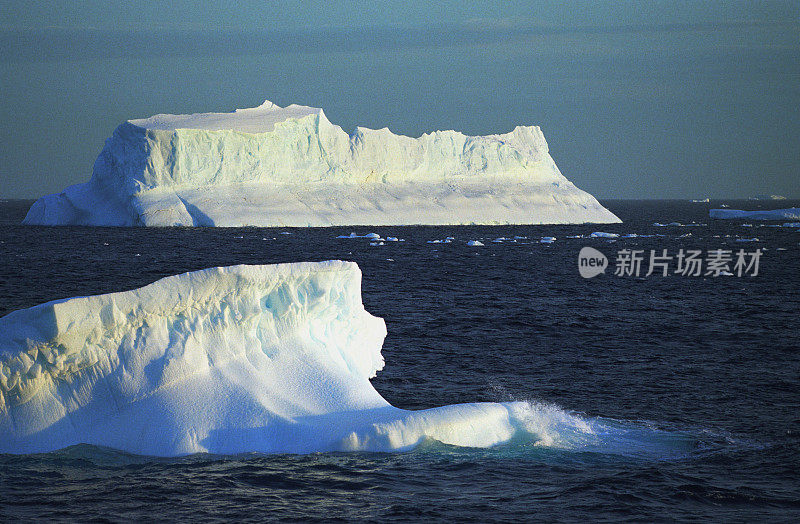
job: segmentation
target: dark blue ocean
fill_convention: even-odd
[[[30,227],[18,225],[32,202],[0,201],[0,315],[53,299],[128,290],[170,275],[213,266],[341,259],[357,261],[363,272],[363,299],[368,312],[386,319],[385,368],[372,382],[386,399],[400,408],[417,409],[464,402],[523,400],[552,404],[590,419],[597,417],[644,429],[635,442],[620,438],[603,449],[558,449],[516,441],[491,449],[465,449],[429,441],[410,452],[222,456],[198,455],[172,459],[142,457],[86,445],[40,455],[0,455],[0,520],[149,521],[164,519],[238,521],[288,520],[579,521],[640,520],[799,521],[800,510],[800,230],[766,222],[708,220],[708,209],[720,205],[677,201],[604,201],[624,222],[615,226],[367,227],[288,229]],[[681,250],[762,250],[757,276],[645,276],[650,249],[675,255]],[[607,255],[612,267],[593,279],[578,274],[578,252],[588,245]],[[624,249],[643,250],[645,258],[640,276],[614,276],[615,261]],[[336,239],[352,231],[404,238],[373,247],[368,239]],[[797,207],[800,202],[727,202],[733,208]],[[627,238],[566,238],[596,232],[640,235]],[[483,247],[467,247],[467,240],[481,240]],[[554,243],[539,243],[543,236],[557,237]],[[451,243],[428,243],[451,236]]]

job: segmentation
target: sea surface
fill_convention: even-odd
[[[150,521],[163,519],[245,521],[281,520],[568,521],[643,520],[799,521],[800,508],[800,230],[774,222],[709,220],[708,209],[724,202],[642,201],[603,201],[624,223],[614,225],[529,226],[269,228],[109,228],[20,226],[30,201],[0,201],[0,315],[53,299],[133,289],[169,275],[215,266],[341,259],[357,261],[363,272],[363,299],[368,312],[386,319],[385,367],[372,382],[386,399],[400,408],[419,409],[464,402],[526,400],[539,405],[554,405],[584,419],[638,431],[607,434],[603,446],[551,447],[533,438],[488,449],[457,448],[428,440],[412,451],[393,453],[330,453],[303,455],[190,456],[172,459],[143,457],[85,445],[41,455],[0,455],[0,520]],[[762,249],[757,276],[646,276],[650,250],[674,256],[681,250],[744,250],[747,254]],[[578,274],[578,251],[592,246],[610,258],[606,273],[587,280]],[[640,277],[613,275],[623,249],[644,250]],[[798,207],[798,201],[723,201],[736,209]],[[351,231],[405,239],[373,246],[368,238],[337,239]],[[585,238],[593,232],[655,236]],[[485,246],[468,247],[468,240],[480,240]],[[540,243],[545,236],[557,237],[553,243]],[[451,243],[428,243],[450,237]]]

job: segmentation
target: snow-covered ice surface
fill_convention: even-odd
[[[330,261],[326,262],[213,268],[169,277],[132,291],[60,300],[16,311],[0,319],[0,454],[45,452],[83,443],[147,455],[168,456],[204,452],[226,454],[247,452],[286,453],[363,450],[384,451],[409,449],[428,439],[459,446],[487,447],[506,442],[519,433],[533,434],[536,444],[560,447],[575,438],[583,444],[594,435],[593,422],[552,407],[522,402],[461,404],[417,411],[398,410],[381,397],[368,380],[385,365],[380,351],[386,332],[384,321],[365,312],[360,295],[361,273],[355,262]]]
[[[709,214],[710,218],[721,219],[742,219],[765,220],[795,220],[800,219],[800,208],[785,208],[787,209],[765,210],[760,210],[752,211],[733,209],[710,209]]]
[[[153,130],[175,131],[181,129],[198,129],[208,131],[217,131],[234,130],[244,133],[254,134],[271,132],[275,130],[275,125],[290,119],[296,119],[319,114],[321,109],[295,104],[282,108],[269,101],[265,101],[262,105],[254,108],[237,109],[233,112],[225,113],[201,113],[186,115],[161,114],[144,119],[136,119],[128,121],[133,125],[144,129]]]
[[[509,133],[471,137],[455,131],[438,131],[415,138],[360,127],[351,135],[328,121],[321,109],[295,105],[281,108],[268,101],[258,107],[223,113],[183,115],[161,115],[125,122],[116,129],[97,158],[90,181],[38,199],[25,217],[24,223],[46,225],[155,226],[323,226],[341,225],[615,223],[620,219],[564,177],[549,154],[548,145],[538,126],[519,126]]]

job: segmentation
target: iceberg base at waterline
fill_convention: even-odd
[[[460,180],[443,184],[416,182],[349,184],[318,183],[300,187],[287,184],[242,183],[196,188],[155,189],[132,196],[125,204],[119,203],[119,197],[89,183],[70,186],[60,193],[42,197],[33,204],[25,219],[27,225],[144,226],[291,227],[421,225],[477,225],[591,223],[612,223],[620,221],[589,195],[578,190],[568,181],[541,184],[508,180],[501,177],[490,181]]]
[[[385,365],[380,351],[386,332],[384,321],[365,312],[360,295],[361,272],[355,262],[327,262],[214,268],[168,277],[133,291],[59,300],[11,313],[0,319],[0,453],[32,453],[52,451],[78,444],[101,446],[143,455],[172,456],[204,452],[220,454],[409,450],[430,439],[455,446],[490,447],[523,437],[532,444],[570,449],[665,452],[663,436],[641,426],[581,417],[553,406],[526,402],[460,404],[416,411],[393,408],[374,388],[369,380]],[[673,452],[691,445],[685,438],[676,435],[667,447]]]
[[[764,210],[757,210],[753,211],[733,209],[710,209],[709,214],[710,218],[717,219],[739,219],[762,220],[796,220],[800,219],[800,208],[785,208],[787,209]]]

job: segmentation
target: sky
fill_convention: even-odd
[[[281,106],[295,103],[323,108],[329,120],[351,133],[357,125],[415,136],[439,129],[454,129],[469,134],[504,133],[519,125],[540,125],[554,159],[567,178],[599,198],[744,198],[761,193],[800,197],[800,1],[644,1],[601,0],[388,2],[384,1],[202,2],[185,0],[140,2],[110,0],[105,2],[21,1],[0,3],[0,198],[34,198],[89,179],[94,160],[115,127],[126,120],[162,113],[218,112],[253,106],[268,98]]]

